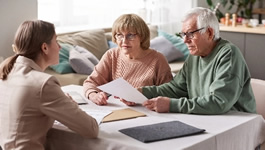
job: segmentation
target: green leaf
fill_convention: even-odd
[[[231,5],[234,5],[235,4],[235,0],[230,0]]]
[[[228,2],[228,0],[220,0],[220,4],[221,3],[223,7],[226,7],[226,5]]]
[[[208,5],[211,6],[213,6],[212,0],[206,0]]]

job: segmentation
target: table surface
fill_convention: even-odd
[[[146,114],[148,116],[124,120],[109,122],[100,124],[100,131],[97,139],[86,139],[66,128],[54,125],[54,127],[48,132],[47,139],[47,150],[54,150],[62,149],[71,150],[103,150],[107,149],[138,150],[158,150],[162,149],[173,150],[181,150],[179,149],[192,150],[254,150],[256,146],[262,143],[265,138],[265,123],[261,115],[232,111],[222,115],[198,115],[175,113],[158,113],[148,110],[140,105],[129,108]],[[205,129],[206,132],[196,135],[148,143],[143,143],[117,131],[126,128],[157,123],[165,122],[174,120],[180,121],[182,122],[198,128]],[[107,106],[98,106],[88,101],[89,105],[80,105],[81,108],[89,108],[103,110],[115,110],[129,107],[116,99],[110,98]],[[64,91],[75,89],[77,92],[82,93],[82,87],[72,85],[63,87]]]

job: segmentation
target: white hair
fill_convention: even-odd
[[[212,28],[214,32],[214,40],[220,39],[219,38],[219,23],[217,18],[213,11],[209,10],[211,9],[199,7],[195,7],[187,12],[184,16],[182,20],[182,22],[185,22],[194,16],[197,16],[197,28],[199,29],[204,27],[206,29],[201,30],[200,33],[205,33],[207,28]]]

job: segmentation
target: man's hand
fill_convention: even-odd
[[[161,96],[151,99],[148,100],[143,103],[143,106],[153,111],[155,111],[160,113],[169,112],[170,103],[170,99],[167,97],[159,97]]]

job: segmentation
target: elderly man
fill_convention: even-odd
[[[159,112],[173,112],[182,113],[205,114],[221,114],[233,110],[241,111],[245,112],[256,113],[256,107],[253,92],[250,83],[251,76],[245,61],[238,47],[226,40],[219,37],[219,23],[214,13],[209,9],[197,7],[191,10],[185,15],[182,21],[182,31],[180,34],[190,51],[190,55],[185,62],[183,67],[174,78],[173,80],[168,83],[163,84],[159,86],[147,86],[140,89],[139,90],[149,99],[142,104],[149,109]]]

